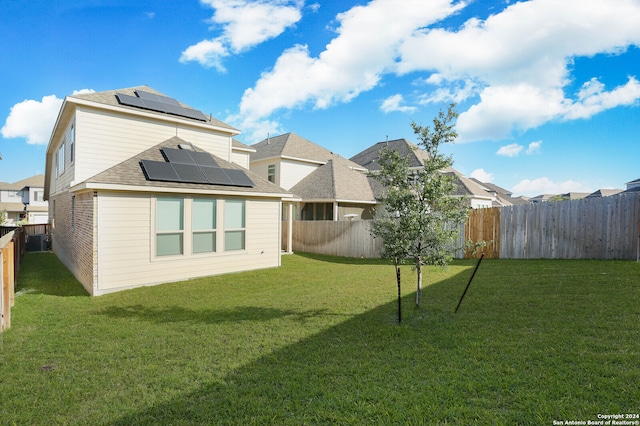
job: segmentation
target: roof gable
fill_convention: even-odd
[[[353,163],[337,154],[294,133],[288,133],[274,137],[271,137],[250,146],[257,151],[251,154],[250,161],[256,161],[271,158],[292,158],[311,161],[311,162],[324,164],[330,160],[340,160],[352,163],[351,166],[358,169],[362,169],[357,163]]]
[[[375,203],[375,197],[371,186],[368,177],[364,174],[350,166],[350,161],[343,159],[333,159],[318,168],[291,188],[291,192],[299,196],[304,200],[342,200],[357,201],[371,203]]]
[[[350,158],[350,160],[370,170],[380,170],[379,161],[380,157],[380,153],[384,148],[388,148],[398,153],[409,160],[409,167],[414,168],[423,167],[429,156],[427,152],[421,149],[416,145],[403,138],[389,141],[379,142]]]

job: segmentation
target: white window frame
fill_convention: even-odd
[[[191,253],[194,255],[216,253],[218,245],[217,242],[217,226],[218,216],[217,212],[218,208],[218,200],[214,198],[193,198],[190,203],[191,227]],[[200,224],[196,217],[197,210],[196,205],[200,204],[209,203],[213,206],[212,213],[212,217],[206,219],[212,219],[212,223],[213,227],[206,227]],[[212,238],[212,249],[208,250],[200,250],[196,248],[198,236],[202,236],[205,235],[210,235]]]
[[[57,170],[56,176],[59,176],[63,174],[65,170],[65,141],[63,141],[60,145],[56,152],[56,172]]]
[[[155,262],[162,262],[170,260],[184,260],[193,258],[222,256],[241,253],[246,250],[246,199],[232,199],[232,202],[241,202],[244,219],[239,222],[243,227],[225,227],[225,199],[202,196],[185,196],[157,195],[152,198],[150,227],[151,239],[151,246],[150,261]],[[163,231],[158,229],[159,200],[171,200],[182,201],[182,230],[167,230]],[[166,235],[180,232],[182,244],[182,253],[158,254],[158,235]],[[213,228],[205,228],[199,219],[195,217],[197,209],[196,205],[201,202],[213,202],[213,209],[209,209],[215,216],[215,223],[212,223]],[[242,233],[241,242],[242,247],[235,248],[230,250],[225,250],[225,237],[227,232]],[[213,241],[211,245],[214,250],[197,250],[197,234],[212,234]],[[226,220],[233,222],[232,217]]]
[[[237,252],[246,250],[246,200],[242,199],[224,199],[224,252]],[[241,235],[241,246],[230,248],[229,246],[232,241],[231,236],[234,235]],[[241,216],[239,222],[237,215],[231,215],[233,206],[237,205],[241,205]]]
[[[157,197],[155,200],[155,208],[153,214],[154,219],[153,224],[153,233],[154,237],[153,252],[154,258],[163,259],[174,257],[183,257],[185,253],[186,242],[185,241],[185,199],[178,197]],[[168,225],[160,224],[165,220],[164,218],[160,219],[161,209],[160,211],[161,203],[165,201],[168,202],[179,202],[180,208],[180,217],[178,221],[179,223],[177,229],[166,227]],[[180,243],[180,248],[179,253],[171,252],[158,254],[159,241],[159,237],[178,236]]]

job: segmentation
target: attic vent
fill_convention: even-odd
[[[178,145],[179,149],[194,151],[194,149],[192,145],[190,144],[180,144]]]

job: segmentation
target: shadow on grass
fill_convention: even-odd
[[[23,257],[17,279],[17,292],[32,293],[66,297],[73,296],[89,296],[84,288],[69,271],[52,252],[27,252]]]
[[[180,322],[199,323],[210,324],[214,323],[256,321],[266,321],[286,317],[290,317],[295,321],[303,322],[319,316],[333,315],[326,309],[321,309],[301,312],[297,311],[258,307],[239,307],[231,309],[211,310],[192,310],[177,306],[159,309],[138,304],[125,307],[108,307],[98,313],[116,318],[135,318],[160,324]]]
[[[387,259],[373,258],[363,258],[341,257],[332,256],[312,253],[302,252],[296,252],[295,254],[299,256],[319,261],[334,263],[344,264],[367,265],[392,265],[391,261]]]
[[[124,414],[111,425],[157,424],[472,424],[474,419],[480,423],[525,424],[530,413],[519,404],[526,404],[526,399],[513,401],[514,383],[500,383],[496,376],[504,360],[495,365],[491,361],[481,372],[478,358],[490,361],[496,349],[490,342],[468,338],[481,330],[484,324],[461,314],[454,315],[453,310],[469,275],[466,270],[456,276],[424,289],[424,308],[413,308],[414,293],[403,297],[405,323],[396,325],[396,302],[388,303],[296,343],[268,354],[228,374],[222,381],[205,383],[199,390],[141,410]],[[226,317],[229,321],[240,321],[253,317],[250,307],[226,312],[198,314],[177,311],[187,321],[197,320],[208,321]],[[155,321],[157,313],[134,306],[123,311],[110,309],[104,312],[110,315],[136,315]],[[256,314],[270,316],[298,315],[292,312],[266,309]],[[495,332],[506,335],[512,325],[502,323]],[[325,315],[322,310],[310,315]],[[170,319],[173,313],[161,313]],[[540,401],[531,401],[532,408]],[[514,374],[515,382],[521,378]]]
[[[414,293],[403,297],[404,324],[396,325],[396,301],[378,307],[299,341],[269,353],[228,373],[219,380],[208,378],[196,390],[153,405],[122,413],[111,425],[198,424],[481,424],[528,425],[551,424],[554,419],[592,419],[605,408],[610,412],[632,412],[640,399],[640,389],[637,384],[638,345],[634,343],[619,354],[611,352],[618,340],[630,342],[635,330],[619,330],[617,320],[604,318],[595,331],[591,323],[593,304],[579,303],[571,311],[548,302],[547,293],[555,288],[545,280],[533,284],[522,279],[495,286],[496,265],[488,263],[486,271],[481,268],[459,314],[452,313],[471,273],[470,269],[425,288],[422,309],[413,309]],[[221,313],[231,320],[244,320],[253,307]],[[267,310],[266,315],[289,315],[289,311]],[[519,276],[523,271],[511,264],[512,274]],[[505,291],[511,293],[508,306],[504,304]],[[619,334],[608,337],[612,330]]]

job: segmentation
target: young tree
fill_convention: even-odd
[[[407,161],[402,161],[400,155],[387,152],[381,153],[379,174],[375,175],[384,189],[384,194],[380,201],[384,203],[384,209],[374,220],[372,231],[376,236],[381,236],[379,223],[388,223],[391,217],[396,216],[396,226],[383,226],[385,233],[384,237],[390,238],[390,245],[398,251],[389,250],[403,260],[410,258],[417,274],[416,308],[422,304],[422,266],[427,265],[445,266],[451,261],[460,229],[467,216],[467,210],[464,198],[456,195],[456,181],[453,172],[449,170],[453,163],[452,157],[442,154],[439,150],[441,143],[453,143],[457,137],[455,129],[455,120],[458,115],[455,111],[455,104],[450,104],[446,113],[441,110],[433,122],[433,128],[420,126],[413,122],[412,128],[420,141],[418,145],[429,154],[422,169],[411,171]],[[388,256],[388,247],[385,241],[382,256]]]
[[[400,213],[399,209],[413,197],[408,183],[409,167],[408,159],[401,157],[397,152],[384,148],[380,154],[381,173],[374,176],[381,182],[384,189],[384,209],[377,212],[373,222],[371,231],[373,235],[382,239],[383,245],[380,253],[382,258],[391,259],[394,264],[396,275],[397,287],[398,323],[402,323],[401,292],[401,273],[400,266],[409,256],[411,242],[402,231],[405,218]]]

